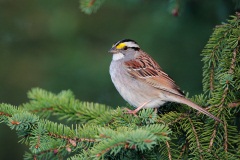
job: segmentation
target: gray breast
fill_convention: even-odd
[[[153,108],[158,107],[164,103],[164,102],[159,99],[159,95],[153,91],[152,94],[146,94],[150,91],[151,93],[152,87],[148,85],[141,81],[135,79],[130,76],[125,68],[123,68],[123,61],[119,60],[120,61],[112,61],[110,67],[110,73],[112,81],[120,94],[128,103],[136,107],[138,107],[144,103],[148,101],[152,101],[143,108],[149,108],[147,107]]]

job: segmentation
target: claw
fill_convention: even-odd
[[[136,113],[143,108],[146,104],[150,102],[151,101],[148,101],[142,104],[142,105],[138,107],[134,110],[131,110],[127,108],[124,109],[128,111],[125,113],[129,114],[132,114],[137,117]]]
[[[135,114],[139,111],[137,109],[133,110],[127,109],[129,108],[125,108],[123,109],[127,111],[124,113],[129,114],[131,114],[135,116],[136,118],[137,116],[137,114]]]

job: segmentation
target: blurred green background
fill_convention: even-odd
[[[0,102],[19,105],[27,101],[26,93],[33,87],[39,87],[57,93],[63,90],[69,89],[73,91],[77,98],[84,101],[90,101],[102,103],[115,107],[127,104],[120,96],[115,89],[110,79],[109,72],[109,67],[112,55],[107,52],[116,41],[126,38],[134,39],[138,42],[143,50],[150,54],[176,82],[180,86],[182,90],[189,92],[190,96],[202,93],[202,72],[201,51],[206,43],[213,30],[214,26],[220,24],[235,12],[235,4],[230,0],[218,0],[206,1],[190,0],[182,1],[180,8],[180,16],[172,16],[169,1],[149,0],[136,0],[106,1],[96,14],[88,15],[81,12],[79,8],[79,1],[68,1],[60,0],[56,1],[42,0],[24,0],[20,1],[8,0],[0,0]],[[0,124],[0,159],[21,159],[26,149],[24,144],[18,144],[18,139],[16,133],[12,131],[4,124]]]

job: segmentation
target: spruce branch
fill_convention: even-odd
[[[2,104],[0,107],[1,117],[7,117],[4,122],[11,125],[9,126],[24,133],[23,139],[27,138],[31,153],[25,155],[26,159],[54,159],[58,157],[63,157],[71,153],[77,152],[83,149],[92,150],[96,150],[100,144],[106,144],[105,148],[100,151],[95,155],[96,157],[103,156],[109,151],[113,153],[117,154],[116,148],[129,149],[135,151],[137,150],[143,152],[150,150],[159,143],[171,139],[167,136],[171,133],[166,125],[159,124],[155,124],[157,120],[157,115],[152,109],[146,110],[142,110],[139,115],[139,117],[130,116],[125,114],[114,118],[113,122],[111,123],[113,129],[108,129],[98,126],[93,123],[88,123],[88,125],[77,126],[74,130],[67,126],[49,121],[49,120],[42,119],[35,115],[31,114],[25,104],[20,108],[14,108],[13,106]],[[44,98],[47,105],[43,106],[46,108],[51,108],[46,106],[52,106],[49,102],[49,97],[55,101],[56,95],[37,88],[37,90],[44,94],[29,94],[32,99],[31,105],[36,104],[43,104]],[[126,122],[120,122],[120,117],[125,118]],[[127,139],[119,141],[118,137],[120,138],[124,137]],[[65,100],[58,100],[64,104],[65,104]],[[122,134],[116,134],[120,131],[124,131]],[[110,138],[112,143],[109,144],[109,140],[105,140]],[[127,129],[125,130],[124,129],[126,124],[128,125]],[[136,125],[132,125],[133,122],[137,122]],[[34,106],[31,111],[35,110]],[[97,134],[99,138],[95,138]],[[23,116],[20,115],[24,112]],[[117,116],[113,114],[112,116]]]
[[[188,119],[190,123],[194,134],[196,139],[197,148],[198,148],[200,155],[202,151],[200,144],[198,135],[194,124],[193,125],[193,121],[189,118]],[[199,157],[202,159],[202,156]]]
[[[228,134],[227,123],[225,119],[223,126],[224,124],[224,151],[227,152],[228,152]]]
[[[186,133],[186,138],[189,143],[189,150],[190,148],[193,152],[197,151],[198,153],[199,159],[203,160],[202,152],[203,152],[199,139],[199,135],[197,130],[197,126],[199,131],[200,127],[198,126],[203,124],[199,123],[193,121],[195,120],[192,120],[189,116],[184,123],[183,126],[184,128],[183,129]]]
[[[237,107],[240,105],[240,102],[231,102],[233,103],[229,103],[228,106],[228,107],[232,108]]]
[[[214,129],[212,133],[209,145],[208,150],[208,151],[212,151],[210,150],[212,149],[215,137],[216,137],[217,127],[219,123],[215,122],[214,125]]]
[[[170,146],[168,141],[166,141],[166,144],[168,152],[168,156],[169,160],[172,160],[172,154],[171,156]]]
[[[42,120],[37,116],[30,113],[25,110],[14,107],[10,105],[4,104],[0,104],[0,110],[1,114],[0,118],[3,119],[2,122],[6,123],[11,129],[15,129],[22,140],[20,141],[25,141],[29,144],[32,158],[38,159],[35,157],[51,157],[55,155],[64,155],[68,152],[71,152],[71,148],[77,147],[78,149],[82,147],[90,147],[93,142],[97,142],[94,139],[95,137],[97,126],[79,127],[75,130],[61,124],[54,123],[46,120]],[[7,115],[7,119],[2,117],[6,117]]]
[[[210,91],[211,93],[214,89],[214,66],[212,63],[210,71]]]
[[[232,16],[228,23],[223,24],[216,27],[208,43],[203,51],[204,71],[203,73],[204,77],[203,81],[205,94],[209,92],[208,109],[223,120],[223,124],[218,124],[217,122],[205,124],[205,128],[209,129],[200,137],[206,137],[200,140],[203,145],[203,148],[212,154],[212,155],[207,154],[206,157],[211,158],[223,157],[229,159],[232,157],[236,158],[233,153],[237,153],[236,152],[233,147],[238,143],[239,139],[235,139],[233,135],[239,134],[234,122],[235,116],[239,111],[238,104],[239,98],[239,88],[235,87],[239,85],[239,78],[238,74],[239,66],[239,25],[239,14],[236,14],[236,16]],[[231,108],[232,105],[237,107]]]
[[[187,143],[185,143],[182,147],[181,151],[179,155],[178,160],[182,159],[183,155],[186,151],[187,145]]]
[[[97,157],[101,157],[102,156],[108,152],[110,152],[110,154],[116,155],[123,149],[133,149],[139,151],[150,150],[160,142],[163,142],[170,139],[166,136],[171,133],[168,131],[168,127],[164,126],[165,125],[160,125],[154,124],[156,125],[150,125],[143,127],[137,127],[136,129],[127,127],[122,127],[118,128],[115,130],[113,130],[109,128],[100,128],[99,131],[100,135],[98,137],[103,139],[99,144],[95,146],[91,152]]]
[[[162,123],[166,124],[170,126],[176,124],[177,122],[177,124],[182,121],[187,117],[188,117],[188,114],[184,113],[180,113],[173,111],[175,112],[170,112],[163,115],[162,114],[159,120],[160,123]]]
[[[22,108],[36,114],[39,114],[40,116],[49,117],[51,114],[59,116],[60,119],[66,119],[69,121],[77,121],[82,123],[86,123],[92,120],[94,120],[98,118],[99,121],[100,116],[103,120],[107,121],[109,117],[107,114],[113,114],[113,113],[108,106],[101,104],[96,103],[82,102],[78,100],[75,99],[75,97],[71,91],[67,90],[68,91],[63,91],[58,94],[54,94],[45,90],[39,88],[35,88],[28,92],[28,97],[30,100],[30,102],[23,105]]]

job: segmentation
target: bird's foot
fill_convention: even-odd
[[[125,112],[123,113],[130,114],[131,114],[135,116],[136,118],[137,116],[137,114],[135,114],[139,111],[137,109],[133,110],[127,109],[129,108],[124,108]]]

